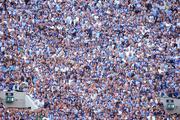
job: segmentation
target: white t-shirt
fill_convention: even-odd
[[[147,119],[150,120],[156,120],[155,116],[148,116]]]

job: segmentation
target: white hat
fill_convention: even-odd
[[[50,119],[45,117],[41,120],[50,120]]]

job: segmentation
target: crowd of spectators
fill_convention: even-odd
[[[126,119],[131,120],[144,120],[148,118],[147,116],[153,116],[160,120],[167,119],[178,120],[178,115],[170,115],[162,110],[159,106],[158,96],[165,96],[178,97],[180,93],[179,64],[179,49],[180,45],[179,34],[179,29],[180,25],[179,20],[179,0],[31,0],[25,4],[24,0],[3,0],[6,2],[0,2],[0,91],[5,89],[25,91],[31,96],[42,109],[35,112],[33,111],[13,109],[0,109],[0,119],[6,120],[15,120],[19,119],[26,120],[35,119],[39,113],[51,120],[89,120],[94,119],[98,120],[102,119],[111,120],[122,120]],[[27,87],[20,87],[25,85]]]

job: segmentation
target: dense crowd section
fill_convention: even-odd
[[[177,120],[179,115],[168,115],[162,108],[157,97],[162,96],[178,97],[180,93],[179,64],[179,48],[180,44],[179,37],[179,4],[179,0],[80,0],[31,0],[26,4],[21,0],[6,0],[6,3],[0,2],[0,61],[0,90],[8,89],[13,90],[25,91],[33,97],[39,107],[45,108],[35,112],[31,111],[13,109],[11,110],[1,109],[0,116],[3,120],[16,120],[20,118],[25,120],[36,119],[38,113],[52,120],[98,120],[102,119],[111,120],[144,120],[151,116],[156,116],[157,119],[162,120],[166,118]]]

